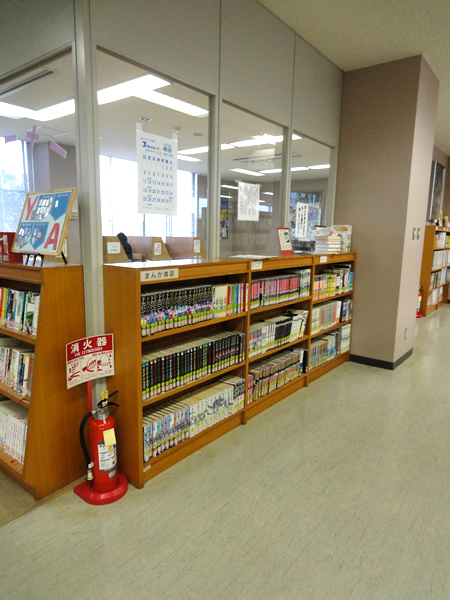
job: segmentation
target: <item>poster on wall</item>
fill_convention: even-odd
[[[239,182],[238,185],[238,221],[259,221],[259,208],[260,188],[260,184],[254,184]]]
[[[60,190],[28,193],[26,197],[14,239],[12,251],[24,254],[47,255],[60,256],[63,246],[76,194],[76,188],[68,188]]]
[[[147,133],[136,129],[138,177],[138,212],[150,214],[175,215],[177,211],[177,140],[167,138]]]
[[[307,239],[308,223],[308,204],[298,202],[296,206],[296,210],[295,231],[294,237],[298,239]]]
[[[315,230],[316,225],[320,225],[321,221],[324,195],[322,191],[314,192],[292,192],[290,196],[290,230],[292,239],[300,240],[314,240]],[[305,220],[305,210],[306,212],[306,223]],[[302,220],[299,222],[298,217]]]

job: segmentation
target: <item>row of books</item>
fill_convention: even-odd
[[[158,407],[150,407],[144,410],[143,417],[143,442],[144,464],[169,449],[198,434],[208,428],[234,414],[244,407],[245,381],[242,377],[230,376],[224,378],[217,382],[179,398],[174,402],[168,402]]]
[[[435,289],[429,293],[427,303],[429,305],[436,305],[439,303],[443,301],[443,297],[444,287],[440,287],[440,288]]]
[[[445,232],[436,232],[434,236],[434,248],[437,249],[441,249],[448,248],[450,245],[450,236],[447,237],[447,233]]]
[[[450,265],[450,248],[445,250],[440,250],[434,251],[433,255],[432,268],[435,269],[448,265]]]
[[[244,333],[224,331],[211,336],[193,339],[180,344],[166,347],[153,352],[142,354],[142,397],[144,402],[158,395],[172,390],[238,363],[244,359],[244,347],[245,337]]]
[[[32,348],[23,345],[20,341],[15,338],[6,337],[0,337],[0,382],[11,388],[24,398],[30,398],[34,360],[34,353]]]
[[[259,307],[272,305],[297,299],[309,297],[310,293],[311,269],[307,268],[298,270],[286,272],[283,276],[277,276],[261,278],[252,280],[250,294],[250,305],[251,309],[255,309]]]
[[[248,403],[255,402],[260,398],[285,385],[306,371],[307,363],[307,350],[300,348],[295,348],[273,356],[269,359],[259,362],[251,366],[248,377]]]
[[[228,283],[223,284],[176,288],[141,293],[141,335],[145,337],[163,331],[195,324],[217,318],[238,314],[246,310],[247,283]]]
[[[446,266],[440,270],[431,273],[430,282],[430,290],[436,288],[445,284],[448,282],[448,274],[450,274],[450,270],[449,272]]]
[[[39,292],[15,290],[5,287],[0,287],[0,326],[24,333],[24,334],[35,336],[37,331],[40,296]]]
[[[250,325],[249,334],[249,358],[263,353],[269,350],[291,342],[302,337],[305,333],[308,316],[308,311],[299,309],[297,310],[291,310],[282,315],[259,321]]]
[[[347,324],[335,331],[313,340],[310,346],[310,356],[309,369],[312,370],[331,360],[337,356],[348,351],[350,348],[350,341],[351,325]]]
[[[339,294],[351,292],[353,288],[353,273],[351,264],[342,264],[326,268],[321,274],[315,275],[313,285],[313,301],[319,300]]]
[[[24,462],[28,422],[28,410],[12,401],[2,396],[0,399],[0,447],[14,459],[23,464]]]
[[[350,298],[349,300],[338,300],[327,302],[318,306],[313,307],[311,319],[311,335],[314,335],[331,327],[341,322],[345,322],[350,320],[352,316],[353,302]]]

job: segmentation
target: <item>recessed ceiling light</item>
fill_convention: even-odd
[[[259,177],[263,176],[263,174],[261,173],[247,170],[238,168],[233,168],[235,169],[231,169],[231,171],[252,176]]]
[[[270,174],[283,172],[281,168],[275,168],[273,169],[261,170],[260,173],[263,174]]]

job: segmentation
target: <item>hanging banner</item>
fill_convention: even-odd
[[[241,182],[238,182],[238,221],[259,221],[259,209],[260,185]]]
[[[136,129],[137,149],[138,181],[138,212],[152,214],[175,215],[177,211],[177,191],[176,187],[177,181],[177,140],[169,139],[147,133]]]
[[[306,239],[308,230],[308,205],[305,203],[297,203],[296,208],[296,217],[295,234],[295,238]]]

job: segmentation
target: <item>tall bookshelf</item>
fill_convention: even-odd
[[[422,292],[422,297],[420,309],[421,316],[426,316],[446,304],[448,300],[450,264],[450,228],[440,227],[433,225],[426,225],[425,231],[420,281]]]
[[[311,350],[311,325],[309,317],[304,335],[277,347],[267,350],[261,355],[249,358],[248,352],[251,324],[283,315],[288,311],[308,310],[310,316],[314,305],[333,300],[332,296],[313,302],[312,292],[315,276],[329,266],[344,263],[355,267],[356,257],[354,253],[321,256],[305,255],[258,260],[236,259],[220,259],[212,261],[190,259],[157,263],[104,264],[105,331],[114,334],[115,358],[115,375],[108,381],[108,387],[119,392],[117,398],[120,406],[115,413],[119,458],[119,468],[136,487],[140,488],[150,479],[199,449],[278,402],[349,359],[349,350],[323,361],[322,365],[310,371],[305,361],[305,368],[289,381],[250,403],[247,388],[249,370],[262,359],[275,360],[282,353],[297,349],[305,350],[305,358]],[[248,297],[246,308],[238,313],[156,333],[149,336],[142,336],[141,295],[152,291],[188,286],[200,286],[205,283],[214,284],[247,284],[250,291],[255,280],[269,277],[282,278],[294,271],[302,271],[309,268],[309,293],[303,297],[279,301],[252,309]],[[200,433],[169,449],[145,463],[143,456],[143,411],[150,406],[158,406],[167,401],[175,401],[188,392],[193,394],[229,375],[244,378],[247,390],[243,407]],[[243,334],[245,342],[245,356],[240,362],[177,388],[167,391],[142,401],[142,355],[149,351],[157,352],[174,343],[181,344],[194,337],[209,336],[224,330]],[[335,323],[325,333],[337,332],[344,324]],[[338,297],[352,299],[352,290]]]
[[[38,324],[35,337],[4,327],[0,327],[0,336],[15,338],[34,351],[33,377],[30,398],[25,398],[4,383],[0,383],[0,393],[28,410],[28,423],[25,454],[23,465],[11,457],[4,449],[0,449],[0,468],[8,474],[37,499],[41,498],[82,476],[85,470],[79,443],[78,428],[87,406],[84,390],[80,386],[67,390],[66,385],[65,344],[85,336],[85,319],[82,266],[62,266],[49,264],[37,267],[3,263],[0,267],[0,286],[17,290],[38,292],[40,296]]]

